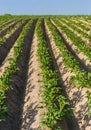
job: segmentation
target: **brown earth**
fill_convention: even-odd
[[[53,38],[50,31],[49,30],[47,26],[46,27],[47,31],[50,41],[50,42],[53,52],[57,65],[61,77],[60,77],[63,83],[62,85],[66,87],[64,88],[63,88],[66,92],[68,98],[71,104],[74,109],[73,108],[74,117],[75,115],[74,119],[70,120],[71,121],[67,120],[67,121],[69,124],[68,123],[69,129],[70,130],[91,130],[91,119],[88,115],[87,117],[88,106],[87,108],[87,104],[86,91],[89,89],[84,88],[80,89],[76,88],[76,86],[75,85],[71,85],[70,83],[70,79],[72,75],[74,75],[64,64],[62,60],[61,52],[59,50],[56,46],[54,42]]]

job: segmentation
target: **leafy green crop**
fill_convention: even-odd
[[[51,32],[54,39],[55,43],[59,49],[64,63],[71,71],[75,73],[75,76],[72,76],[71,81],[73,83],[79,88],[80,87],[86,87],[90,88],[91,86],[91,72],[88,72],[88,73],[85,71],[80,69],[78,61],[73,57],[66,47],[61,38],[58,34],[56,30],[55,25],[54,27],[52,23],[51,25],[51,22],[47,19],[46,18],[46,22],[49,28],[49,29]],[[53,19],[53,20],[61,29],[61,25],[57,21]],[[66,30],[65,31],[66,33]]]
[[[57,120],[62,120],[66,115],[68,111],[68,109],[65,109],[65,106],[69,104],[66,99],[62,94],[60,86],[58,84],[58,75],[56,70],[54,69],[53,68],[53,63],[52,58],[50,54],[49,48],[47,46],[47,42],[44,37],[42,26],[42,22],[44,21],[39,20],[37,24],[36,31],[38,39],[38,57],[42,71],[42,75],[41,73],[43,79],[42,80],[43,84],[41,92],[43,102],[44,106],[43,104],[42,108],[46,108],[46,113],[44,113],[44,116],[41,123],[43,127],[44,125],[45,127],[45,125],[50,128],[54,128],[56,126]],[[60,127],[57,127],[56,130],[58,129],[62,130],[61,129]]]
[[[24,27],[19,37],[16,42],[16,47],[15,45],[13,49],[14,53],[13,58],[9,58],[8,61],[9,59],[9,65],[6,67],[4,72],[0,78],[0,121],[4,121],[3,116],[7,114],[8,114],[8,109],[5,101],[6,97],[7,90],[8,92],[11,88],[12,90],[12,86],[10,86],[11,82],[12,82],[11,78],[19,69],[17,66],[17,62],[22,51],[23,44],[25,36],[27,35],[27,31],[28,31],[33,22],[33,20],[32,20],[28,22]]]

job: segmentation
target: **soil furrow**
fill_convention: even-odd
[[[83,19],[77,19],[79,20],[75,19],[72,19],[73,21],[78,23],[79,22],[83,24],[83,25],[86,24],[84,25],[90,28],[91,23],[82,18]]]
[[[75,23],[79,23],[79,21],[77,22],[76,20],[76,22],[71,19],[70,20],[68,19],[69,20],[63,19],[67,24],[73,23],[71,24],[76,28],[77,28],[86,34],[89,35],[89,34],[86,28],[85,30],[84,28],[77,24]],[[88,27],[88,31],[90,29]],[[86,27],[87,27],[87,26],[86,25]],[[79,32],[78,33],[79,35]],[[83,34],[82,35],[83,37]]]
[[[19,20],[15,22],[14,22],[7,27],[3,30],[0,32],[0,37],[2,37],[6,34],[8,30],[14,27],[20,20]]]
[[[8,91],[7,94],[6,102],[8,106],[9,111],[9,115],[7,116],[5,116],[6,121],[2,123],[0,123],[0,129],[3,130],[19,130],[21,129],[22,113],[22,109],[24,101],[24,96],[27,77],[28,69],[29,55],[31,47],[32,37],[33,39],[34,30],[36,22],[36,20],[35,20],[28,31],[27,35],[26,35],[24,40],[23,45],[22,53],[21,53],[17,63],[17,65],[19,69],[16,74],[12,76],[12,82],[11,87],[12,85],[12,90]]]
[[[4,23],[0,26],[0,28],[13,22],[15,19],[12,19]]]
[[[40,129],[40,125],[41,115],[42,114],[40,109],[39,107],[41,103],[40,92],[41,83],[37,81],[41,80],[40,79],[40,76],[37,75],[41,72],[38,61],[37,52],[38,43],[36,34],[34,34],[34,35],[31,47],[30,56],[28,70],[27,82],[25,96],[23,110],[22,119],[23,117],[22,122],[22,128],[20,129],[25,130],[36,130]]]
[[[84,44],[89,45],[87,46],[91,46],[90,40],[82,35],[82,34],[77,32],[76,30],[72,29],[73,28],[69,26],[65,23],[59,20],[60,22],[61,23],[71,31],[75,34],[73,35],[77,35],[79,39],[80,38],[83,40]]]
[[[50,43],[51,45],[50,40],[47,34],[44,20],[43,19],[43,24],[42,24],[44,35],[44,37],[46,41],[48,47],[50,51],[50,55],[51,55],[53,63],[52,68],[55,69],[56,69],[56,64],[54,58],[54,56]],[[61,126],[62,130],[68,130],[67,124],[65,120],[65,119],[62,120],[57,123]],[[59,80],[58,83],[61,88],[61,84]],[[55,130],[53,127],[52,130]]]
[[[79,19],[79,22],[83,22],[82,23],[86,25],[84,26],[88,26],[90,29],[91,24],[91,21],[87,21],[84,19]],[[75,20],[74,19],[74,21],[75,21]]]
[[[76,88],[76,86],[70,84],[70,79],[72,75],[75,75],[71,72],[70,72],[68,68],[64,65],[61,55],[61,53],[58,48],[57,48],[53,39],[53,37],[46,24],[45,23],[46,29],[46,31],[49,38],[51,47],[53,52],[54,58],[57,65],[58,71],[59,69],[59,73],[61,80],[61,86],[63,86],[64,93],[66,93],[68,98],[69,98],[71,106],[75,109],[73,109],[73,113],[75,116],[76,117],[72,116],[74,117],[70,119],[66,119],[67,123],[68,121],[69,130],[90,130],[90,128],[91,120],[89,116],[87,116],[87,113],[88,109],[87,104],[86,93],[87,89],[85,88],[80,89]],[[64,128],[63,130],[65,130]]]
[[[10,50],[19,36],[23,28],[23,26],[29,21],[27,21],[25,22],[14,31],[9,37],[10,38],[7,38],[5,42],[0,46],[0,67],[8,54]]]
[[[69,40],[67,36],[66,35],[66,33],[65,35],[59,27],[57,27],[57,26],[52,20],[50,21],[53,25],[53,27],[54,25],[58,33],[61,37],[68,50],[74,57],[79,63],[79,67],[84,70],[88,72],[91,72],[91,63],[83,53],[79,51],[79,49],[74,45],[70,39]]]

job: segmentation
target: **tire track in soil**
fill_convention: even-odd
[[[53,52],[54,57],[57,67],[59,71],[59,75],[61,78],[61,86],[63,86],[63,91],[64,93],[67,97],[70,102],[70,103],[72,107],[73,109],[74,107],[73,114],[73,118],[71,119],[66,119],[66,120],[68,124],[69,130],[91,130],[90,127],[91,129],[91,121],[90,117],[86,114],[88,110],[87,105],[87,100],[85,96],[86,94],[87,89],[86,88],[78,89],[74,85],[70,85],[70,79],[73,74],[69,70],[64,64],[61,56],[61,53],[58,48],[57,48],[53,39],[53,37],[47,26],[47,24],[45,23],[47,35],[48,35],[50,42],[51,48]],[[64,128],[63,130],[65,130]]]
[[[6,121],[2,123],[0,123],[0,130],[20,130],[21,128],[22,113],[22,109],[24,101],[24,95],[26,86],[27,74],[28,69],[29,55],[31,47],[31,43],[33,38],[34,31],[37,20],[34,20],[34,21],[29,30],[28,31],[27,35],[25,37],[23,44],[23,48],[22,53],[21,53],[17,63],[17,65],[19,68],[19,69],[16,73],[16,74],[12,76],[12,81],[11,85],[13,89],[9,91],[8,90],[6,97],[7,95],[6,101],[9,111],[9,116],[5,116],[5,119]]]
[[[5,42],[2,43],[2,45],[0,45],[0,67],[7,56],[10,50],[19,36],[23,28],[28,21],[27,21],[25,22],[14,31],[9,37],[10,38],[7,38]]]

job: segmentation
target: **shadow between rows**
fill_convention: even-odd
[[[6,121],[2,123],[0,123],[0,130],[19,130],[21,129],[22,119],[22,115],[24,102],[25,94],[28,72],[28,66],[30,54],[31,45],[34,33],[34,31],[37,20],[34,20],[34,21],[29,30],[28,31],[28,32],[24,40],[23,45],[22,53],[21,53],[17,63],[17,65],[19,69],[16,73],[16,74],[12,76],[12,83],[11,85],[13,89],[7,92],[7,95],[6,102],[8,106],[9,112],[9,116],[5,116],[5,119]],[[35,113],[35,114],[30,116],[33,122],[34,120],[34,116],[37,114],[36,107],[34,108],[32,108],[33,104],[30,104],[32,105],[27,108],[27,110],[26,117],[30,115],[27,115],[30,110],[30,112],[34,111]],[[29,123],[30,126],[32,124],[31,120],[27,123]]]
[[[74,58],[75,59],[78,61],[78,64],[81,70],[85,70],[87,73],[90,72],[91,72],[91,66],[90,65],[86,65],[85,62],[87,62],[83,59],[85,58],[81,59],[79,58],[77,54],[76,54],[72,48],[66,40],[62,33],[62,32],[59,31],[56,25],[54,25],[50,19],[49,19],[52,25],[55,27],[56,31],[61,38],[64,44],[67,48],[67,49]]]
[[[45,28],[44,26],[46,40],[48,44],[49,49],[50,47],[50,52],[54,63],[54,67],[55,67],[57,71],[58,69],[58,77],[60,77],[58,82],[60,87],[62,88],[62,92],[63,94],[67,99],[70,104],[70,105],[66,107],[72,108],[71,102],[68,95],[67,96],[66,89],[65,90],[66,86],[65,87],[64,82],[61,77],[63,76],[61,74],[58,66],[54,55],[53,52],[52,48],[50,42],[51,44],[51,40],[48,36]],[[74,114],[72,110],[70,110],[70,115],[72,115],[72,117],[70,118],[65,118],[66,122],[68,127],[67,130],[76,130],[80,130],[79,125],[78,127],[77,119],[76,119]],[[63,129],[64,130],[66,130],[66,129],[64,129],[64,128],[66,124],[65,123],[63,127],[62,125]],[[58,60],[60,56],[60,53],[57,58]],[[62,65],[62,63],[59,64]],[[66,73],[65,71],[64,73]],[[61,122],[60,123],[61,125]]]
[[[29,21],[27,21],[25,22],[14,31],[12,35],[11,33],[11,36],[9,38],[8,37],[4,43],[3,42],[1,46],[0,44],[0,67],[8,54],[10,50],[15,43],[15,42],[19,36],[23,28],[24,25],[25,27],[25,24]]]

